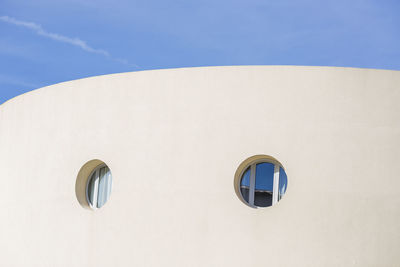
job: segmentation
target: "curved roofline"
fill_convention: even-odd
[[[108,76],[121,75],[130,73],[134,73],[156,71],[164,71],[185,70],[192,69],[215,68],[252,68],[267,67],[272,68],[270,67],[287,68],[310,68],[321,69],[328,68],[337,69],[360,70],[366,71],[371,70],[375,71],[396,72],[400,72],[400,70],[381,69],[373,68],[352,67],[330,66],[322,66],[300,65],[218,65],[214,66],[202,66],[184,67],[170,68],[154,69],[131,71],[124,72],[105,74],[95,76],[91,76],[60,82],[34,89],[11,98],[0,104],[0,108],[18,98],[23,97],[28,94],[34,93],[39,90],[52,86],[66,83],[95,78]]]

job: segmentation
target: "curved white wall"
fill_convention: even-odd
[[[0,221],[0,266],[219,266],[397,266],[400,261],[398,250],[400,246],[400,72],[349,68],[255,66],[251,67],[213,67],[148,71],[101,76],[58,84],[40,89],[13,99],[0,106],[0,205],[2,213]],[[256,154],[268,154],[280,160],[288,175],[288,190],[283,199],[275,206],[263,209],[250,209],[237,198],[233,185],[236,168],[246,158]],[[110,199],[104,207],[95,212],[82,208],[75,195],[76,178],[81,167],[91,159],[100,159],[109,165],[113,175],[113,189]]]

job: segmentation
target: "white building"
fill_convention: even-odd
[[[400,266],[400,254],[400,71],[318,67],[250,66],[246,67],[212,67],[148,71],[108,75],[67,82],[39,89],[17,97],[0,106],[0,165],[1,175],[0,202],[2,214],[0,221],[0,266],[141,266],[167,267],[320,266]]]

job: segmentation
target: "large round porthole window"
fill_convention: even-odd
[[[101,208],[105,204],[109,198],[111,193],[112,181],[112,175],[110,169],[104,163],[94,169],[90,175],[87,183],[86,190],[86,196],[89,206],[93,209]]]
[[[280,162],[270,156],[264,155],[256,155],[245,160],[238,168],[235,175],[235,190],[240,199],[249,206],[254,208],[271,206],[277,203],[284,195],[286,191],[288,182],[286,173]]]

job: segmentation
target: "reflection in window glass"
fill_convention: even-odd
[[[88,185],[88,189],[87,194],[88,198],[88,202],[92,205],[93,201],[95,198],[94,194],[98,191],[96,189],[95,191],[95,186],[97,178],[96,176],[96,172],[94,172],[90,178]]]
[[[246,202],[252,207],[269,207],[276,203],[282,198],[286,191],[287,185],[287,177],[284,170],[278,163],[266,162],[259,162],[248,165],[240,180],[240,192],[243,199]],[[274,186],[274,179],[278,179],[276,180]]]
[[[287,176],[283,168],[280,168],[279,177],[279,195],[278,200],[280,200],[282,198],[286,191],[287,185]]]
[[[87,189],[87,199],[90,207],[94,208],[101,208],[108,200],[111,193],[112,181],[112,177],[110,169],[106,166],[103,165],[95,169],[92,174],[88,182]]]
[[[270,163],[260,163],[256,165],[255,186],[254,205],[260,207],[267,207],[272,205],[273,184],[274,170],[274,164]]]
[[[241,181],[241,187],[240,185],[242,195],[244,199],[248,202],[249,201],[249,197],[250,179],[250,168],[248,168],[243,175],[243,177]]]

